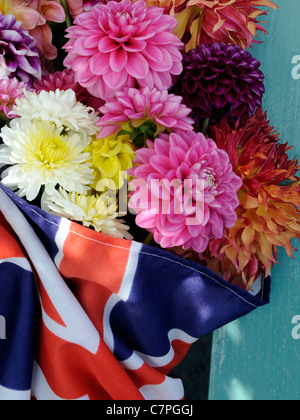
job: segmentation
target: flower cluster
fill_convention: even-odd
[[[206,251],[202,256],[210,267],[214,266],[229,281],[240,282],[245,288],[250,288],[257,276],[257,272],[263,269],[268,276],[273,264],[277,262],[277,247],[283,247],[289,256],[293,258],[293,247],[290,239],[299,239],[300,229],[299,209],[300,203],[300,178],[296,177],[300,167],[296,159],[290,160],[287,153],[289,145],[279,143],[277,134],[269,124],[266,114],[259,109],[253,117],[245,122],[235,130],[231,130],[226,120],[211,128],[211,133],[218,146],[228,152],[235,171],[243,181],[243,185],[239,192],[239,206],[237,210],[238,219],[234,227],[226,231],[221,240],[211,242]]]
[[[189,259],[193,259],[222,275],[224,279],[249,290],[259,275],[268,275],[278,256],[278,247],[283,247],[292,258],[294,249],[291,240],[300,238],[300,180],[297,176],[298,162],[288,157],[289,146],[282,143],[263,110],[264,75],[249,49],[259,31],[266,34],[259,17],[267,14],[267,8],[278,8],[271,0],[119,0],[64,0],[0,0],[0,96],[1,140],[0,150],[1,182],[23,197],[48,211],[112,236],[131,239],[130,227],[139,241],[149,233],[147,240]]]
[[[238,45],[245,49],[249,47],[255,40],[258,31],[267,32],[257,18],[262,15],[266,15],[267,12],[256,7],[268,7],[276,9],[277,7],[272,1],[268,0],[197,0],[193,1],[185,0],[147,0],[148,6],[157,5],[162,7],[169,13],[177,19],[178,23],[175,31],[179,38],[184,40],[186,52],[194,48],[198,45],[212,42],[232,44]]]
[[[24,197],[30,202],[39,198],[41,207],[45,210],[54,212],[82,222],[86,226],[93,226],[96,230],[108,232],[113,236],[129,238],[127,225],[123,225],[123,220],[117,220],[118,213],[114,203],[106,190],[99,193],[92,188],[95,183],[95,177],[94,173],[98,170],[97,161],[93,164],[93,154],[89,150],[98,130],[96,123],[99,117],[97,112],[77,101],[75,93],[72,89],[64,90],[57,89],[49,92],[44,90],[39,93],[31,91],[25,91],[22,97],[16,99],[13,109],[14,117],[9,124],[2,128],[1,135],[4,144],[0,146],[0,161],[4,167],[2,174],[2,183],[17,192],[19,196]],[[131,154],[135,153],[130,149]]]

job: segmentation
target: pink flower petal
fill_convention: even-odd
[[[166,175],[172,166],[169,157],[155,155],[150,158],[150,162],[154,169],[158,171],[160,173],[164,175]]]
[[[146,59],[144,58],[142,54],[141,54],[137,52],[135,53],[128,53],[126,67],[127,72],[133,77],[137,79],[144,79],[148,73],[149,69],[148,63]]]
[[[109,56],[108,54],[104,54],[99,52],[93,55],[90,62],[90,69],[93,74],[98,75],[102,75],[106,73],[109,69]]]
[[[115,72],[111,70],[109,70],[103,75],[103,79],[104,83],[106,83],[109,88],[117,90],[118,89],[122,87],[126,82],[127,78],[127,74],[125,70],[123,68],[123,70],[119,72]]]
[[[144,50],[147,45],[147,43],[143,40],[137,40],[133,38],[134,39],[131,39],[127,42],[122,44],[123,49],[129,52],[135,52]]]
[[[116,50],[111,52],[109,62],[111,69],[115,72],[119,72],[124,69],[125,66],[127,62],[127,52],[122,48],[120,48]]]
[[[103,53],[108,53],[114,51],[120,47],[120,44],[113,40],[108,36],[104,36],[106,37],[101,38],[98,44],[99,51]]]

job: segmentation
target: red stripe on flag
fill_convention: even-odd
[[[65,327],[66,327],[65,323],[64,323],[59,314],[48,295],[48,294],[45,289],[43,283],[42,283],[39,278],[38,289],[39,287],[39,293],[40,295],[43,308],[46,313],[52,320],[61,325]]]
[[[42,323],[40,332],[39,351],[37,361],[52,391],[60,398],[68,400],[79,399],[86,395],[92,400],[108,400],[112,399],[116,400],[120,399],[125,400],[139,400],[143,399],[135,384],[130,377],[102,340],[95,356],[82,347],[65,341],[53,334]]]
[[[60,273],[66,278],[76,278],[100,284],[115,293],[119,292],[127,265],[131,245],[131,241],[114,238],[87,229],[78,224],[72,223],[69,233],[65,241],[63,250],[64,256],[59,268]]]
[[[0,236],[1,240],[0,255],[0,259],[13,258],[24,258],[24,255],[16,239],[16,236],[11,227],[7,222],[2,213],[0,213]]]

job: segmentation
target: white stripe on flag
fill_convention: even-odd
[[[100,336],[97,330],[65,282],[61,276],[57,268],[40,240],[33,229],[19,209],[0,187],[0,210],[7,221],[11,226],[24,247],[52,303],[66,326],[65,327],[56,322],[52,319],[43,311],[43,320],[48,329],[54,334],[63,339],[72,343],[77,344],[94,354],[98,351],[100,340]],[[38,213],[32,209],[38,217],[43,217]],[[48,219],[43,218],[46,222],[51,223]]]
[[[27,271],[32,272],[32,271],[31,267],[29,263],[25,258],[21,257],[17,258],[9,258],[0,260],[0,264],[3,263],[10,263],[16,265],[21,268]]]
[[[9,389],[4,387],[0,385],[0,400],[3,401],[13,400],[16,401],[27,401],[31,399],[31,390],[21,391]]]
[[[184,398],[184,390],[182,382],[180,379],[174,379],[167,376],[163,383],[156,385],[146,385],[142,386],[139,390],[145,399],[146,400],[180,400]]]
[[[35,361],[34,363],[33,372],[32,391],[32,395],[39,401],[53,401],[55,400],[60,401],[64,400],[62,398],[58,397],[50,387],[42,371],[39,366]],[[79,400],[89,400],[88,394],[78,399]]]
[[[142,244],[133,241],[130,248],[128,261],[125,272],[120,289],[118,294],[113,294],[108,300],[105,307],[103,319],[103,337],[104,341],[109,348],[113,352],[114,350],[114,341],[113,334],[110,323],[110,316],[113,309],[118,302],[123,301],[127,301],[130,295],[138,263],[139,255],[140,251],[142,247]]]

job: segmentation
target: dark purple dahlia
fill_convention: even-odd
[[[17,21],[15,17],[9,14],[3,16],[0,11],[0,76],[15,77],[21,81],[30,85],[31,85],[33,78],[41,78],[41,65],[39,55],[36,46],[36,41],[26,30],[22,29],[22,22]]]
[[[182,96],[186,105],[192,109],[193,113],[192,117],[195,119],[199,126],[204,119],[210,118],[212,123],[217,123],[226,115],[230,122],[234,124],[246,118],[250,118],[254,113],[257,107],[262,106],[262,98],[264,91],[264,76],[260,69],[260,62],[254,58],[249,52],[236,45],[228,45],[224,43],[211,43],[213,44],[201,45],[183,55],[183,71],[173,88],[174,93]]]

